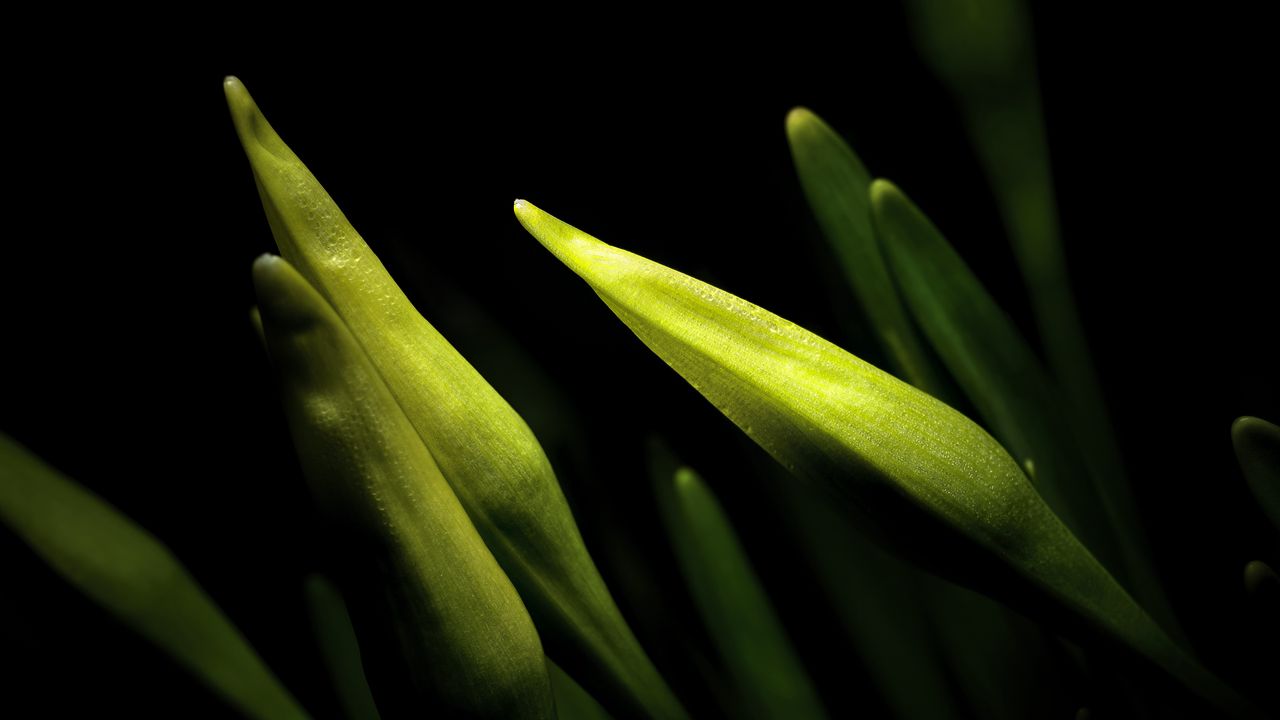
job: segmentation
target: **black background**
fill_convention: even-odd
[[[152,53],[120,41],[55,70],[15,74],[9,83],[9,230],[0,271],[4,315],[0,428],[107,499],[168,543],[317,717],[335,717],[301,606],[301,578],[320,566],[313,522],[266,360],[249,326],[251,260],[274,246],[222,98],[221,76],[237,73],[281,135],[311,168],[420,308],[485,372],[482,347],[468,348],[458,293],[512,334],[569,402],[590,437],[581,472],[561,471],[589,545],[649,648],[698,711],[711,707],[682,643],[706,648],[657,526],[645,464],[645,438],[660,432],[724,497],[834,711],[876,713],[858,699],[858,678],[824,636],[824,614],[804,605],[810,581],[772,540],[770,509],[745,476],[767,458],[738,441],[735,429],[633,338],[585,286],[518,227],[509,207],[520,196],[596,236],[735,292],[874,361],[875,352],[817,234],[791,167],[782,120],[793,105],[808,105],[850,140],[873,173],[893,179],[935,220],[1029,337],[1033,331],[1022,288],[990,195],[950,98],[916,58],[899,10],[890,4],[839,19],[814,17],[751,34],[728,29],[659,35],[628,25],[582,36],[542,35],[517,24],[509,36],[485,43],[434,25],[415,44],[375,36],[315,35],[268,59],[260,49],[280,46],[276,27],[244,31],[233,48],[193,61],[171,40]],[[1280,418],[1275,327],[1274,128],[1272,58],[1259,16],[1098,12],[1062,7],[1035,11],[1042,92],[1072,278],[1139,501],[1176,606],[1207,663],[1248,688],[1266,679],[1256,627],[1242,608],[1241,567],[1251,558],[1280,563],[1275,536],[1247,495],[1233,462],[1228,429],[1238,414]],[[52,717],[88,703],[134,716],[222,715],[217,699],[66,586],[7,531],[1,532],[0,604],[6,684]]]

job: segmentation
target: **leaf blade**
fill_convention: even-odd
[[[589,554],[545,452],[522,418],[414,307],[318,181],[273,130],[241,82],[229,77],[224,86],[232,117],[256,180],[267,218],[282,254],[332,305],[378,369],[484,539],[524,599],[547,644],[547,653],[586,685],[613,713],[625,717],[683,718],[686,714],[624,620]]]
[[[961,581],[1062,624],[1060,613],[1079,619],[1076,631],[1100,632],[1122,642],[1209,701],[1247,715],[1253,712],[1248,703],[1185,655],[1079,542],[1036,494],[1019,465],[983,430],[945,404],[871,366],[789,321],[707,284],[626,251],[608,245],[520,200],[514,208],[521,225],[568,267],[582,277],[634,334],[749,436],[795,474],[847,502],[846,509],[898,551],[931,563],[934,570],[965,574]]]
[[[42,462],[6,435],[0,433],[0,519],[71,584],[182,664],[187,670],[247,716],[264,720],[294,720],[308,717],[306,713],[229,620],[170,551],[159,540],[97,496]]]
[[[681,466],[670,477],[655,467],[655,479],[659,505],[677,560],[703,618],[743,701],[743,707],[758,717],[826,718],[824,708],[726,514],[703,480],[691,469]]]
[[[849,145],[820,118],[806,108],[795,108],[787,116],[786,129],[794,164],[807,200],[825,238],[837,257],[849,285],[853,290],[899,376],[930,394],[941,398],[944,386],[941,375],[928,355],[899,295],[874,235],[869,198],[871,175]]]
[[[484,543],[427,450],[358,343],[322,297],[283,259],[266,255],[253,264],[254,282],[271,359],[278,370],[286,413],[301,463],[318,506],[329,522],[343,594],[354,602],[354,619],[374,643],[397,653],[396,659],[385,658],[374,686],[392,687],[422,709],[473,717],[554,718],[554,713],[540,640],[519,596]]]
[[[890,181],[876,180],[871,189],[874,223],[891,269],[914,315],[930,342],[996,436],[1020,461],[1034,463],[1034,484],[1054,510],[1119,577],[1124,578],[1167,627],[1176,629],[1173,612],[1146,556],[1144,539],[1125,519],[1125,512],[1111,503],[1114,494],[1103,491],[1108,479],[1093,472],[1076,449],[1067,420],[1058,414],[1063,404],[1056,388],[1012,322],[928,218]]]
[[[1249,486],[1260,505],[1275,527],[1280,529],[1280,426],[1255,417],[1246,416],[1237,419],[1232,426],[1232,439],[1238,462]]]

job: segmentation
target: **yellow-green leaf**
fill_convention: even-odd
[[[656,467],[657,495],[676,557],[702,617],[732,679],[745,711],[758,718],[823,718],[827,716],[817,694],[735,532],[717,499],[697,474],[686,466],[676,469],[673,476]]]
[[[625,717],[680,718],[685,713],[650,661],[622,617],[588,553],[545,453],[523,420],[413,306],[317,180],[274,132],[241,82],[228,77],[224,86],[235,125],[250,164],[273,233],[281,252],[332,306],[363,348],[428,449],[490,549],[521,594],[546,643],[548,654],[575,676],[614,714]]]
[[[928,355],[895,287],[873,232],[869,199],[870,175],[858,157],[845,141],[816,115],[806,108],[794,108],[787,117],[786,130],[795,166],[806,197],[824,235],[839,261],[844,273],[899,377],[940,398],[943,385],[941,375]]]
[[[844,501],[849,512],[891,548],[1083,636],[1096,631],[1124,643],[1212,702],[1247,713],[1246,703],[1182,652],[1056,517],[1033,488],[1020,467],[990,435],[952,408],[770,312],[693,278],[604,243],[519,200],[514,211],[524,227],[571,270],[577,272],[639,338],[763,448],[794,473]]]
[[[375,688],[395,687],[397,704],[406,696],[423,714],[496,718],[551,718],[554,713],[541,643],[521,599],[484,543],[427,450],[357,341],[321,296],[284,259],[265,255],[254,264],[254,280],[270,355],[280,377],[285,408],[298,453],[319,508],[330,523],[338,577],[358,628],[377,646],[399,658],[379,657],[382,675],[372,678]]]
[[[1237,419],[1232,425],[1232,438],[1237,458],[1248,484],[1262,508],[1276,527],[1280,530],[1280,427],[1260,418],[1246,416]]]
[[[184,567],[160,541],[97,496],[42,462],[8,437],[0,433],[0,519],[70,583],[172,657],[246,716],[260,720],[297,720],[308,716]]]

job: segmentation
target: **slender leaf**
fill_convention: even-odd
[[[873,232],[869,199],[870,175],[856,154],[825,122],[806,108],[794,108],[787,117],[786,128],[795,166],[809,204],[848,281],[889,357],[896,375],[936,397],[944,397],[942,376],[927,353],[895,287]]]
[[[786,468],[845,502],[849,512],[890,547],[1086,638],[1094,631],[1113,637],[1159,666],[1211,702],[1248,714],[1249,705],[1183,653],[1056,517],[1032,487],[1018,464],[983,430],[951,408],[782,318],[700,281],[604,243],[553,218],[525,201],[516,201],[515,214],[527,230],[589,285],[640,339]]]
[[[819,698],[737,536],[722,507],[699,476],[687,467],[680,467],[673,476],[659,470],[656,480],[660,509],[684,577],[706,625],[747,712],[757,718],[826,718]]]
[[[971,137],[994,192],[1029,294],[1053,375],[1061,386],[1072,389],[1061,399],[1071,431],[1083,450],[1085,462],[1099,479],[1098,490],[1106,500],[1109,519],[1144,563],[1149,563],[1140,524],[1070,284],[1061,237],[1038,85],[1030,19],[1023,0],[975,0],[959,3],[912,0],[909,13],[922,54],[956,98],[965,117]]]
[[[331,523],[339,579],[359,629],[372,645],[399,657],[380,657],[381,667],[373,679],[376,688],[395,688],[397,709],[411,701],[405,712],[496,718],[550,718],[554,714],[541,643],[521,599],[485,545],[432,458],[359,344],[323,298],[283,259],[265,255],[254,264],[254,280],[270,355],[281,379],[284,403],[297,450],[318,506]]]
[[[1060,396],[1011,321],[929,220],[891,183],[877,179],[871,190],[874,224],[899,287],[928,338],[994,434],[1015,457],[1032,464],[1035,486],[1053,509],[1115,573],[1131,584],[1144,603],[1155,611],[1167,627],[1175,628],[1172,612],[1145,552],[1145,544],[1139,532],[1118,534],[1119,529],[1132,529],[1099,486],[1106,480],[1090,472],[1071,439],[1070,431],[1059,414]]]
[[[305,590],[313,627],[336,693],[348,720],[381,720],[366,678],[356,633],[352,625],[346,604],[337,588],[321,575],[316,574],[307,579]]]
[[[184,666],[189,672],[247,716],[261,720],[292,720],[308,716],[229,620],[166,547],[160,541],[97,496],[39,460],[7,436],[0,434],[0,519],[69,582]]]
[[[225,88],[231,114],[254,175],[270,226],[282,253],[337,311],[379,372],[498,561],[519,590],[546,643],[548,654],[585,684],[612,712],[623,717],[680,718],[684,711],[646,655],[622,617],[588,553],[545,452],[522,419],[412,305],[316,179],[274,132],[241,82],[228,77]]]
[[[1232,438],[1237,458],[1250,488],[1275,527],[1280,530],[1280,427],[1259,418],[1246,416],[1237,419],[1232,425]]]

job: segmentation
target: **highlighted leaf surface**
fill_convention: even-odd
[[[1238,696],[1186,657],[1054,515],[1033,488],[1017,463],[983,430],[950,407],[768,311],[693,278],[600,241],[519,200],[514,209],[523,226],[569,268],[580,275],[638,337],[748,435],[794,473],[846,501],[846,509],[893,548],[951,574],[995,597],[1013,598],[1029,611],[1051,618],[1063,612],[1085,627],[1117,638],[1212,701],[1239,708]]]

